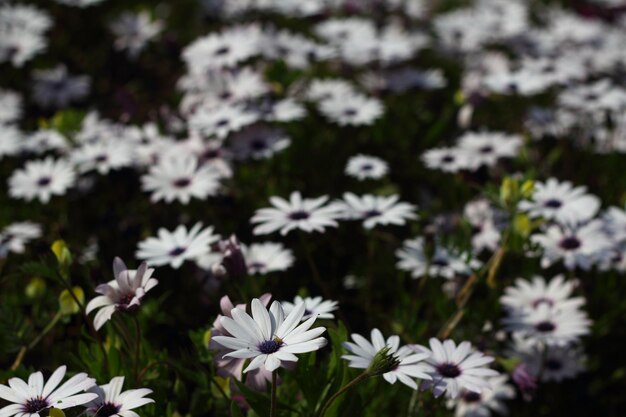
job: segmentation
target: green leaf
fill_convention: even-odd
[[[230,409],[231,413],[231,417],[244,417],[244,416],[238,405],[233,401],[231,403]]]
[[[49,417],[65,417],[65,413],[60,409],[54,408],[54,407],[49,409]]]

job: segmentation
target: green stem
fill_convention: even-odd
[[[27,346],[23,346],[20,350],[10,369],[14,371],[18,368],[22,361],[25,355],[28,350],[32,350],[43,338],[47,334],[52,330],[63,315],[59,310],[53,318],[31,343],[30,342]]]
[[[138,382],[139,372],[140,353],[141,349],[141,340],[142,338],[141,329],[138,318],[134,315],[132,316],[135,326],[135,353],[134,370],[134,374],[136,382]]]
[[[370,377],[370,373],[366,370],[351,381],[334,394],[324,405],[319,413],[318,417],[323,417],[328,410],[332,404],[337,398],[356,385],[361,382]]]
[[[275,369],[272,373],[271,397],[270,412],[270,417],[275,417],[276,415],[276,410],[277,388],[277,372]]]

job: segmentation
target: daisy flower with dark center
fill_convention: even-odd
[[[488,378],[499,375],[497,371],[484,367],[495,359],[474,350],[469,342],[465,341],[457,345],[453,340],[445,340],[443,343],[432,337],[429,342],[430,348],[419,345],[414,346],[417,352],[425,352],[430,355],[425,361],[428,365],[426,372],[433,379],[422,381],[422,389],[432,389],[436,398],[445,392],[449,398],[457,398],[463,390],[480,393],[489,388]]]
[[[361,181],[367,179],[379,179],[385,176],[389,172],[388,164],[383,160],[377,157],[362,154],[358,154],[349,159],[345,168],[345,174],[356,178]]]
[[[158,284],[158,281],[151,276],[155,269],[148,268],[145,262],[140,265],[137,270],[129,270],[121,259],[116,257],[113,263],[114,277],[115,279],[105,284],[101,284],[96,288],[96,292],[103,295],[98,296],[89,302],[86,307],[86,315],[96,309],[100,309],[94,319],[94,328],[98,330],[109,320],[114,312],[119,311],[123,311],[134,310],[140,306],[142,298],[147,292]]]
[[[302,303],[305,305],[305,311],[302,320],[306,320],[312,317],[316,317],[320,319],[334,319],[333,311],[337,310],[338,302],[333,300],[323,300],[321,296],[303,298],[299,296],[296,296],[293,302],[283,302],[281,303],[286,313],[289,314],[294,308]]]
[[[581,226],[563,228],[555,225],[549,227],[542,233],[538,233],[531,236],[531,241],[539,245],[543,250],[543,255],[541,261],[541,267],[546,268],[558,261],[562,260],[566,268],[571,270],[579,267],[585,270],[589,270],[596,261],[605,257],[610,254],[611,242],[603,228],[603,223],[599,220],[593,220],[590,222]]]
[[[64,195],[68,189],[74,185],[76,180],[76,174],[71,164],[65,160],[61,159],[55,160],[50,156],[43,160],[27,162],[24,168],[15,171],[8,180],[9,188],[9,195],[13,198],[23,199],[30,201],[36,198],[43,203],[48,203],[50,199],[53,195]]]
[[[294,362],[298,360],[296,354],[314,351],[319,349],[327,344],[326,339],[319,336],[327,329],[320,327],[311,329],[317,317],[312,317],[300,324],[305,311],[305,304],[300,304],[286,316],[280,303],[275,301],[267,311],[259,299],[253,299],[251,305],[252,317],[243,310],[235,308],[231,310],[232,318],[226,317],[221,317],[221,323],[232,336],[216,336],[212,339],[224,347],[235,350],[224,356],[252,360],[243,373],[262,367],[271,373],[281,366],[282,361]]]
[[[225,139],[230,133],[238,131],[244,127],[252,124],[258,120],[258,116],[254,113],[238,105],[220,105],[216,107],[210,107],[204,106],[198,109],[190,116],[189,121],[190,130],[204,137],[215,137],[219,139]]]
[[[117,170],[129,166],[133,162],[132,157],[132,149],[128,141],[121,139],[111,139],[109,138],[85,144],[73,150],[70,156],[70,158],[76,165],[80,172],[86,172],[94,170],[102,175],[106,175],[112,170]]]
[[[233,134],[229,140],[231,150],[236,159],[266,159],[271,157],[276,153],[286,149],[291,143],[290,139],[282,130],[265,126],[253,126],[240,132]]]
[[[119,16],[115,21],[111,23],[110,28],[116,38],[114,45],[116,49],[126,51],[131,58],[136,58],[142,50],[146,47],[147,43],[158,35],[161,31],[163,27],[162,22],[152,20],[150,14],[144,11],[139,13],[133,13],[127,12]]]
[[[139,259],[145,259],[149,266],[159,266],[169,264],[172,268],[177,269],[187,260],[194,261],[206,254],[210,252],[210,245],[218,241],[220,236],[213,234],[213,227],[208,227],[202,230],[202,223],[197,223],[189,230],[183,225],[179,226],[172,232],[162,228],[158,230],[158,237],[150,237],[140,242],[135,256]]]
[[[533,309],[517,310],[511,312],[509,316],[504,318],[503,322],[506,326],[506,330],[527,340],[531,343],[553,346],[554,345],[563,346],[576,342],[583,336],[589,334],[589,329],[592,323],[588,318],[585,312],[575,307],[568,306],[564,307],[560,306],[551,306],[543,302]]]
[[[59,366],[52,374],[46,383],[41,372],[36,372],[30,375],[27,382],[17,377],[8,379],[9,386],[0,384],[0,398],[12,403],[0,409],[0,414],[4,417],[39,417],[40,413],[52,407],[62,410],[84,404],[96,398],[98,394],[82,392],[95,385],[95,379],[91,378],[85,373],[80,373],[72,377],[60,386],[66,372],[66,366]]]
[[[266,242],[264,243],[256,243],[249,245],[242,245],[241,249],[246,263],[248,274],[255,275],[262,275],[273,272],[286,270],[293,265],[294,257],[291,250],[285,248],[281,243]]]
[[[41,225],[28,221],[24,222],[17,222],[11,224],[0,231],[0,256],[7,252],[22,253],[25,251],[25,245],[34,239],[41,237],[42,233]]]
[[[66,151],[69,147],[68,141],[66,139],[62,134],[55,130],[51,129],[41,129],[27,136],[24,141],[23,147],[25,151],[37,154],[41,154],[50,151],[54,151],[61,152]]]
[[[143,191],[152,192],[151,201],[156,202],[162,200],[168,203],[177,200],[183,204],[188,204],[191,198],[203,200],[210,196],[216,195],[220,186],[221,173],[209,164],[200,166],[195,156],[182,153],[174,153],[161,158],[157,164],[151,167],[147,173],[141,179]]]
[[[319,104],[319,111],[330,120],[341,126],[351,125],[355,126],[364,125],[370,125],[383,115],[383,105],[378,99],[372,98],[359,94],[352,94],[350,95],[323,100]]]
[[[83,99],[89,92],[91,82],[88,76],[71,76],[64,65],[60,65],[55,68],[47,70],[36,70],[33,76],[34,80],[33,95],[34,100],[41,106],[46,108],[50,107],[55,108],[65,108],[72,102]]]
[[[416,207],[408,203],[403,202],[399,202],[399,196],[395,195],[389,196],[384,196],[364,195],[360,197],[348,192],[343,194],[343,200],[338,201],[337,204],[341,209],[341,216],[349,220],[363,220],[363,226],[367,229],[371,229],[377,225],[404,225],[406,220],[418,218],[415,213]]]
[[[540,304],[545,304],[551,307],[564,308],[577,308],[586,302],[583,297],[571,297],[575,287],[574,281],[566,281],[563,275],[559,275],[547,282],[542,276],[535,276],[531,282],[520,278],[515,281],[515,285],[507,287],[504,291],[504,295],[500,298],[500,302],[510,311],[521,309],[536,309]]]
[[[553,220],[562,224],[575,224],[584,222],[595,216],[600,206],[600,200],[595,196],[588,194],[585,186],[574,187],[571,182],[566,181],[560,182],[554,178],[550,178],[544,183],[539,182],[534,185],[533,195],[531,200],[524,200],[519,203],[519,209],[526,212],[532,217],[541,217],[548,220]]]
[[[410,272],[413,278],[421,278],[427,275],[433,277],[439,276],[444,278],[451,279],[458,275],[465,276],[471,275],[472,271],[482,266],[481,262],[468,255],[456,254],[442,246],[436,244],[432,257],[430,260],[424,248],[424,240],[422,236],[417,238],[404,241],[402,248],[398,249],[395,253],[399,260],[397,264],[398,268]]]
[[[511,158],[517,155],[518,150],[522,145],[522,140],[521,136],[494,132],[468,132],[458,139],[458,148],[464,151],[467,156],[467,165],[464,167],[473,170],[477,169],[481,166],[493,166],[500,158]]]
[[[438,169],[447,172],[454,173],[467,168],[469,164],[469,154],[466,150],[457,148],[436,148],[425,151],[421,158],[425,166],[432,169]]]
[[[490,389],[485,389],[480,393],[466,390],[462,390],[459,396],[454,400],[448,400],[447,403],[448,408],[455,408],[455,417],[489,417],[494,412],[504,415],[508,414],[508,408],[505,401],[515,399],[516,394],[515,390],[511,384],[507,383],[508,378],[505,374],[488,378]]]
[[[155,401],[145,397],[153,392],[152,390],[145,388],[127,390],[122,392],[124,380],[124,376],[119,376],[111,379],[108,384],[92,387],[89,391],[94,393],[98,396],[87,404],[86,415],[97,417],[138,417],[138,414],[132,410]]]
[[[562,346],[544,346],[535,344],[526,339],[519,337],[514,337],[512,347],[509,351],[510,355],[520,359],[525,366],[530,375],[544,382],[554,381],[559,382],[564,380],[573,378],[585,370],[586,357],[582,348],[577,344],[573,344]]]
[[[404,384],[416,390],[418,387],[416,380],[418,378],[426,380],[430,380],[431,378],[427,371],[428,367],[424,361],[430,356],[425,352],[417,352],[408,346],[399,347],[400,339],[397,335],[390,336],[386,341],[378,329],[371,330],[371,342],[358,334],[351,334],[353,342],[343,342],[342,345],[350,354],[341,357],[349,361],[348,366],[352,368],[367,369],[371,366],[378,353],[385,348],[389,349],[388,354],[393,356],[399,361],[394,369],[382,375],[385,380],[393,385],[398,380]]]
[[[297,229],[307,232],[312,232],[314,231],[323,232],[326,227],[336,227],[338,224],[336,220],[339,216],[339,207],[335,204],[330,204],[326,205],[328,197],[324,196],[313,199],[302,198],[301,193],[296,191],[291,193],[289,200],[274,196],[269,199],[274,208],[265,208],[257,210],[255,214],[251,219],[251,223],[259,224],[254,228],[253,233],[257,235],[264,234],[269,234],[279,230],[282,235],[285,235],[291,231]]]

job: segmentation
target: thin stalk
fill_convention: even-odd
[[[370,373],[366,370],[351,381],[334,394],[333,396],[326,401],[319,414],[318,417],[323,417],[328,410],[332,404],[337,398],[356,385],[361,382],[370,377]]]
[[[23,346],[18,353],[11,367],[11,371],[15,371],[19,366],[22,362],[23,358],[28,350],[32,350],[43,338],[47,334],[53,329],[63,315],[59,310],[53,318],[31,343],[30,342],[27,346]]]
[[[141,329],[138,318],[134,315],[132,316],[135,326],[135,352],[134,371],[135,381],[138,382],[139,374],[140,350],[141,352],[141,340],[142,338]]]
[[[270,417],[275,417],[276,415],[276,411],[277,389],[277,370],[274,370],[272,373],[271,397],[270,410]]]

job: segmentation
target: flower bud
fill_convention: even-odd
[[[397,357],[390,353],[391,347],[387,346],[382,349],[376,353],[367,371],[370,376],[382,375],[393,370],[398,366],[400,362]]]

